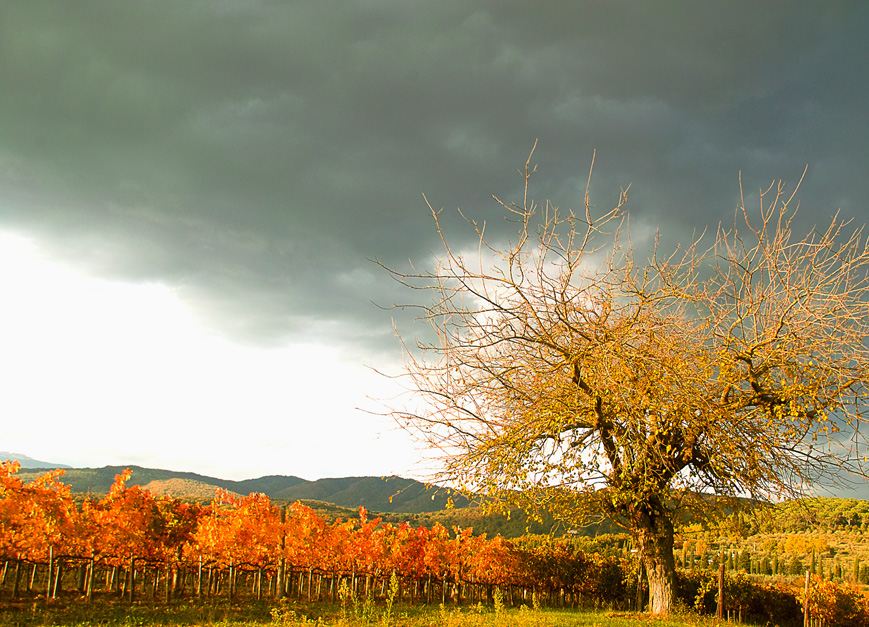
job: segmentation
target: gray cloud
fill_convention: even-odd
[[[391,265],[427,258],[437,245],[421,192],[440,208],[460,206],[502,228],[489,194],[510,198],[522,182],[514,173],[538,137],[536,195],[564,206],[579,204],[592,151],[597,148],[595,202],[607,207],[623,186],[632,183],[631,209],[638,222],[659,227],[675,239],[733,214],[740,170],[749,193],[781,176],[794,182],[809,163],[802,196],[806,222],[823,221],[838,208],[866,222],[868,130],[865,120],[868,10],[861,2],[834,2],[796,7],[789,3],[530,3],[254,2],[38,3],[11,1],[0,9],[0,224],[28,234],[58,259],[96,275],[126,280],[165,282],[214,330],[247,341],[273,344],[314,333],[365,351],[388,344],[389,315],[371,304],[405,300],[394,285],[367,260],[373,257]]]

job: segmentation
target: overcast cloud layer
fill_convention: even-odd
[[[500,216],[489,195],[515,199],[522,181],[516,174],[537,138],[535,196],[565,207],[579,204],[592,154],[597,149],[593,201],[608,208],[629,183],[632,224],[658,228],[675,240],[732,216],[738,197],[738,172],[750,192],[780,177],[794,183],[809,165],[800,197],[806,223],[824,223],[838,209],[863,224],[869,215],[869,127],[868,120],[869,5],[863,2],[469,2],[465,1],[249,2],[41,2],[6,0],[0,4],[0,230],[27,236],[49,257],[86,274],[119,281],[153,282],[170,288],[202,323],[229,340],[267,347],[318,339],[370,363],[397,352],[388,313],[374,307],[407,299],[370,258],[392,266],[429,258],[438,246],[422,193],[437,207],[456,208],[497,224]]]

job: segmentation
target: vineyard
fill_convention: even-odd
[[[87,498],[77,503],[60,479],[63,471],[52,471],[26,484],[19,479],[15,461],[0,464],[0,551],[3,597],[13,599],[70,595],[89,603],[97,595],[137,602],[167,602],[183,600],[291,598],[311,602],[393,602],[415,604],[598,607],[627,610],[644,607],[644,583],[627,536],[565,539],[531,536],[512,541],[473,534],[471,529],[393,525],[371,517],[361,507],[357,519],[328,521],[300,503],[278,508],[263,494],[240,497],[219,491],[209,506],[167,497],[157,497],[138,486],[128,486],[129,471],[118,475],[109,493],[101,499]],[[735,616],[787,623],[801,619],[801,592],[782,581],[763,580],[729,572],[725,586],[726,608]],[[852,585],[812,578],[810,606],[813,615],[827,620],[826,624],[869,624],[869,599]],[[716,590],[710,564],[691,562],[694,567],[678,572],[680,603],[705,614],[716,611]]]

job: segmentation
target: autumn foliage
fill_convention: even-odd
[[[52,568],[56,578],[62,566],[87,568],[91,588],[95,572],[110,573],[134,566],[138,571],[151,573],[132,588],[150,586],[154,596],[159,582],[168,599],[176,595],[198,596],[237,591],[236,582],[241,573],[257,595],[290,593],[334,601],[340,583],[360,596],[383,591],[393,572],[398,576],[404,600],[420,602],[492,601],[496,594],[511,604],[538,602],[577,606],[635,607],[638,594],[649,595],[639,576],[636,559],[614,546],[603,553],[587,552],[583,542],[532,535],[515,541],[473,535],[471,528],[449,530],[438,523],[429,528],[384,523],[361,508],[357,519],[327,521],[301,502],[279,509],[262,493],[241,497],[219,489],[209,506],[153,495],[138,485],[129,486],[130,471],[118,475],[109,493],[100,499],[87,499],[77,504],[61,480],[62,471],[52,471],[25,485],[17,476],[17,462],[0,463],[0,558],[8,565]],[[749,616],[789,619],[800,615],[801,596],[787,585],[761,584],[739,575],[727,577],[728,606]],[[832,626],[862,624],[869,621],[869,598],[855,587],[814,579],[810,593],[810,614]],[[696,570],[680,572],[677,594],[684,604],[705,611],[715,610],[710,571]],[[118,585],[101,587],[108,592],[118,592]]]
[[[847,584],[839,584],[816,577],[811,577],[808,599],[809,603],[809,612],[812,618],[819,619],[826,627],[849,627],[855,625],[869,625],[869,596],[855,586]],[[801,599],[804,604],[806,599]]]
[[[495,586],[541,587],[541,581],[557,582],[552,576],[541,576],[539,564],[531,568],[532,557],[499,536],[493,539],[473,535],[472,529],[449,529],[437,524],[430,528],[385,524],[360,508],[358,519],[327,521],[298,501],[282,510],[261,493],[241,497],[219,489],[209,507],[153,495],[138,485],[128,486],[129,470],[119,475],[108,494],[100,500],[86,499],[77,507],[67,487],[58,480],[63,471],[53,471],[26,485],[17,477],[18,463],[8,462],[0,466],[0,557],[9,562],[46,565],[53,561],[71,564],[87,562],[94,566],[125,568],[132,562],[139,567],[171,571],[254,572],[270,581],[294,572],[360,579],[381,578],[395,572],[406,582],[426,582],[427,598],[434,595],[431,582],[438,582],[437,596],[442,599],[457,592],[458,587],[473,584],[489,596]]]

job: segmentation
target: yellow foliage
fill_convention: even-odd
[[[809,554],[813,552],[817,554],[823,553],[827,551],[828,547],[826,539],[822,537],[814,537],[803,535],[797,535],[793,534],[788,536],[779,545],[782,552],[790,554]]]
[[[569,523],[593,512],[608,515],[634,532],[646,560],[659,560],[672,579],[672,539],[678,511],[716,510],[720,503],[706,496],[777,498],[797,495],[814,481],[833,475],[850,462],[851,452],[832,447],[850,439],[835,434],[828,417],[862,423],[869,389],[869,247],[838,219],[798,240],[790,231],[795,210],[781,183],[761,192],[759,212],[740,207],[733,227],[714,229],[709,242],[699,238],[669,252],[654,246],[647,257],[635,257],[625,213],[626,191],[622,191],[614,208],[597,217],[586,193],[584,211],[561,211],[548,203],[542,213],[529,194],[530,156],[525,171],[525,194],[520,205],[497,201],[518,231],[512,240],[489,241],[482,223],[467,220],[480,254],[466,255],[451,247],[434,208],[432,214],[445,248],[436,269],[391,273],[400,282],[433,298],[420,308],[436,334],[435,340],[406,350],[407,389],[419,392],[408,406],[395,411],[397,420],[446,457],[442,480],[534,511],[545,507]]]

